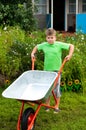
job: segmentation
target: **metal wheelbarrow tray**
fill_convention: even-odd
[[[49,95],[52,89],[54,81],[55,81],[57,74],[58,73],[52,72],[44,71],[30,70],[32,71],[27,71],[25,72],[16,80],[2,93],[3,96],[7,98],[10,98],[29,101],[35,101],[42,100],[42,101],[46,99]]]

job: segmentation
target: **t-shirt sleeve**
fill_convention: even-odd
[[[62,49],[68,50],[70,46],[70,44],[61,42],[59,42],[60,45]]]
[[[43,50],[44,44],[45,43],[40,43],[42,44],[38,44],[37,47],[38,51]]]

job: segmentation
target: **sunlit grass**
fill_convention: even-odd
[[[35,130],[85,130],[86,128],[86,97],[83,93],[65,92],[62,94],[60,106],[61,112],[57,114],[54,114],[53,109],[49,109],[51,110],[49,112],[45,112],[45,111],[44,107],[41,107],[41,108],[36,119],[36,123]],[[14,99],[7,99],[2,97],[1,94],[3,90],[4,89],[0,89],[0,130],[16,130],[16,128],[19,112],[21,105],[21,103]],[[53,99],[51,98],[52,103],[53,103]],[[30,107],[32,106],[27,106],[26,104],[26,107]]]

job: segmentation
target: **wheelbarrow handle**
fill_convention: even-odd
[[[55,80],[54,85],[54,89],[56,86],[61,73],[64,66],[67,61],[67,59],[65,57],[64,59],[61,66],[59,72],[58,70],[58,74]]]
[[[61,73],[64,66],[67,61],[65,57],[59,71]],[[34,66],[36,59],[34,56],[32,59],[32,70],[34,70]]]
[[[61,73],[64,66],[67,61],[67,59],[65,57],[60,68],[59,72]]]

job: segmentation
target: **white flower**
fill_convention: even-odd
[[[3,27],[5,28],[2,30],[6,31],[7,29],[7,27]]]
[[[81,35],[81,39],[84,40],[84,35]]]

